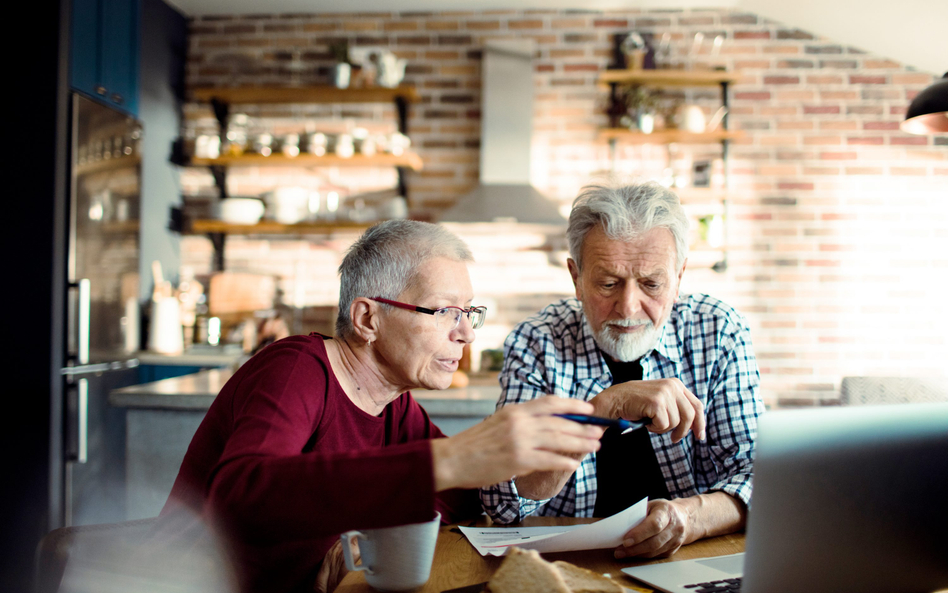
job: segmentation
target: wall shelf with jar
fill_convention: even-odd
[[[350,196],[357,205],[353,220],[344,220],[329,210],[332,220],[292,219],[255,221],[211,219],[187,216],[176,227],[182,233],[207,234],[214,248],[213,270],[224,270],[224,245],[226,236],[235,234],[298,235],[328,235],[336,230],[363,229],[369,226],[366,213],[374,212],[380,216],[405,216],[407,212],[407,172],[422,170],[424,161],[410,149],[411,143],[407,135],[408,104],[419,99],[414,87],[402,86],[391,88],[379,86],[344,88],[326,85],[303,87],[275,87],[195,88],[190,91],[191,102],[210,104],[218,126],[218,133],[203,133],[178,142],[171,161],[185,167],[207,167],[212,174],[218,195],[217,204],[247,199],[228,197],[227,171],[233,167],[322,169],[351,168],[394,168],[397,173],[396,185],[376,210],[367,206],[360,196]],[[345,131],[333,130],[333,121],[325,131],[317,131],[312,121],[300,121],[299,130],[279,131],[264,129],[251,134],[246,124],[247,115],[232,112],[233,105],[289,105],[299,119],[298,106],[339,103],[393,103],[395,108],[396,132],[385,134],[349,124]],[[308,201],[311,214],[314,198],[319,201],[318,192],[310,192],[310,197],[284,196],[275,190],[269,193],[276,201],[291,202]]]
[[[607,111],[609,126],[598,131],[598,139],[609,143],[613,172],[617,165],[617,145],[664,145],[667,151],[665,172],[660,182],[677,192],[688,211],[701,206],[701,216],[689,215],[698,221],[702,236],[692,244],[694,251],[715,254],[709,267],[721,273],[727,268],[726,227],[728,204],[727,196],[729,171],[728,155],[729,143],[744,136],[743,132],[728,130],[728,87],[741,79],[740,74],[723,70],[629,69],[618,67],[600,72],[598,83],[600,87],[610,89]],[[674,169],[678,145],[697,145],[720,144],[720,158],[709,158],[703,162],[695,161],[694,170],[689,165],[687,173]],[[683,90],[703,87],[720,88],[720,106],[709,116],[698,104],[685,104],[681,94]],[[712,162],[717,166],[713,179],[710,170]],[[699,163],[706,168],[699,171]]]

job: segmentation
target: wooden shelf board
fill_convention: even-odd
[[[713,70],[607,70],[600,72],[599,84],[617,83],[622,84],[638,84],[659,87],[717,86],[723,82],[734,83],[741,79],[740,73]]]
[[[76,166],[75,171],[76,175],[86,175],[106,171],[113,171],[123,169],[136,167],[141,164],[141,157],[137,154],[129,156],[125,156],[84,163]]]
[[[337,231],[359,231],[369,228],[373,223],[359,223],[346,221],[311,223],[285,224],[273,221],[262,221],[253,225],[229,223],[221,220],[207,219],[191,220],[189,227],[190,234],[220,233],[225,234],[293,234],[297,235],[314,234],[330,234]]]
[[[341,89],[328,85],[323,86],[299,87],[270,87],[266,86],[244,87],[202,87],[193,89],[191,96],[194,101],[209,102],[214,98],[230,104],[284,104],[307,103],[381,103],[392,102],[397,98],[403,98],[410,102],[416,102],[419,97],[414,87],[402,86],[396,88],[374,87]]]
[[[743,138],[744,134],[740,131],[722,130],[700,133],[693,133],[680,130],[668,130],[658,131],[648,134],[637,131],[618,128],[605,128],[599,130],[598,136],[600,140],[610,140],[614,139],[621,142],[632,144],[663,144],[676,143],[691,144],[714,143],[726,140],[732,140]]]
[[[191,159],[190,166],[251,166],[278,167],[283,166],[312,167],[405,167],[416,171],[423,169],[423,161],[416,153],[408,152],[398,156],[386,153],[369,156],[356,154],[348,158],[343,158],[333,154],[319,156],[304,154],[294,157],[287,157],[281,154],[275,154],[268,156],[264,156],[257,154],[248,154],[237,156],[223,156],[215,159],[197,158]]]

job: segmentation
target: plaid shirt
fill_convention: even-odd
[[[687,497],[710,491],[728,492],[749,506],[757,421],[764,408],[758,393],[759,373],[745,321],[739,313],[721,301],[705,295],[692,295],[677,300],[655,348],[641,359],[644,380],[676,377],[704,403],[707,421],[707,440],[698,442],[691,433],[675,445],[668,434],[651,434],[652,444],[671,498]],[[551,394],[588,401],[612,384],[613,377],[587,323],[580,302],[572,298],[555,303],[519,324],[505,340],[505,361],[500,377],[502,392],[497,408]],[[527,515],[592,517],[595,505],[597,484],[595,454],[587,455],[561,491],[551,499],[536,501],[519,497],[513,480],[480,490],[482,506],[494,521],[505,524],[518,521]]]

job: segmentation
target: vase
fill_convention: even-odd
[[[342,89],[348,88],[350,83],[351,73],[351,65],[347,63],[338,63],[334,65],[333,76],[333,80],[335,87]]]

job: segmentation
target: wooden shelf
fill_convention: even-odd
[[[417,101],[419,97],[414,87],[402,86],[396,88],[374,87],[340,89],[329,85],[306,87],[275,87],[271,86],[237,87],[206,87],[194,89],[191,94],[192,100],[200,102],[210,102],[214,99],[231,104],[284,104],[307,103],[386,103],[401,99],[411,102]]]
[[[75,175],[86,175],[106,171],[113,171],[123,169],[137,167],[142,163],[139,155],[135,154],[130,156],[124,156],[83,163],[76,166],[75,171]]]
[[[705,144],[714,143],[726,140],[733,140],[743,138],[744,134],[740,131],[719,130],[710,132],[694,133],[681,130],[669,130],[657,131],[650,134],[646,134],[639,131],[619,128],[605,128],[599,130],[598,136],[599,140],[616,140],[624,143],[635,144],[668,144],[672,143],[693,144]]]
[[[290,235],[323,234],[330,234],[337,231],[362,231],[376,223],[359,223],[346,221],[330,222],[287,224],[271,221],[263,221],[251,225],[230,223],[225,221],[212,219],[191,220],[189,227],[190,234],[207,234],[211,233],[244,235],[265,234]]]
[[[140,232],[140,220],[127,220],[125,221],[106,221],[101,224],[102,232],[108,234],[132,234]]]
[[[605,70],[600,73],[598,82],[605,85],[613,83],[626,84],[639,84],[657,87],[717,86],[723,83],[734,83],[741,79],[740,75],[733,72],[710,70]]]
[[[423,169],[423,161],[416,153],[408,152],[401,155],[394,155],[386,153],[369,156],[356,154],[348,158],[343,158],[333,154],[318,156],[307,154],[301,154],[295,157],[288,157],[278,153],[268,156],[264,156],[257,154],[246,154],[238,156],[223,156],[215,159],[197,158],[192,158],[189,164],[193,166],[253,166],[276,167],[283,166],[296,167],[403,167],[416,171]]]

